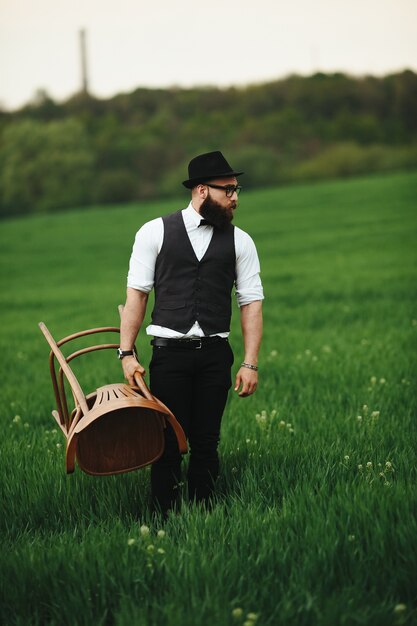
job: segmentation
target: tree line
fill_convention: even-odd
[[[0,112],[0,215],[53,211],[70,207],[138,200],[181,193],[181,182],[186,176],[188,161],[196,154],[220,148],[234,166],[245,171],[245,187],[273,185],[297,181],[417,167],[417,74],[407,71],[379,78],[369,76],[357,78],[342,74],[316,74],[309,77],[292,76],[269,83],[238,88],[148,89],[143,88],[102,101],[87,94],[78,94],[63,103],[54,102],[46,93],[40,91],[32,102],[16,112]]]

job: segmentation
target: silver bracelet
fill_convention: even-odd
[[[257,371],[258,371],[258,366],[253,365],[245,362],[242,362],[241,365],[241,367],[245,367],[252,370]]]

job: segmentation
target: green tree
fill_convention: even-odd
[[[2,135],[0,149],[0,205],[2,213],[25,213],[37,211],[47,211],[80,205],[88,204],[91,198],[90,192],[93,174],[94,156],[82,124],[73,118],[46,124],[31,120],[17,121],[5,128]]]

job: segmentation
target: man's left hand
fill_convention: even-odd
[[[236,377],[235,386],[234,390],[238,392],[239,397],[247,397],[251,395],[256,391],[258,382],[258,372],[245,367],[241,367],[238,371]]]

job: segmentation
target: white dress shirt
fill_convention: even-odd
[[[144,224],[137,233],[131,255],[128,275],[127,286],[148,293],[152,290],[154,283],[155,262],[162,246],[164,235],[164,227],[162,218],[158,218]],[[260,270],[259,260],[254,242],[248,234],[236,226],[234,230],[236,258],[236,274],[235,289],[238,307],[264,298],[262,286],[259,274]],[[213,233],[213,227],[209,225],[199,226],[202,216],[195,210],[190,202],[189,206],[181,211],[187,233],[198,260],[202,259],[210,243]],[[191,329],[185,334],[172,329],[150,324],[146,330],[147,334],[167,338],[198,337],[204,336],[204,332],[196,320]],[[217,333],[223,337],[227,337],[229,332]]]

